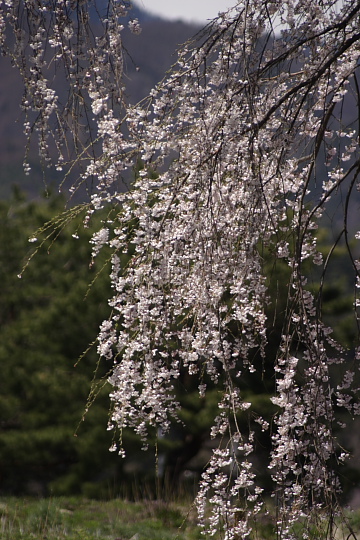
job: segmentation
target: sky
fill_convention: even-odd
[[[233,6],[236,2],[235,0],[135,0],[135,2],[140,8],[149,12],[167,19],[174,20],[182,19],[188,22],[193,22],[203,24],[208,20],[216,17],[219,11],[224,11],[228,8]],[[338,0],[337,5],[339,6],[342,2]]]
[[[171,20],[181,19],[189,22],[204,23],[209,19],[216,17],[219,11],[223,11],[235,4],[234,0],[137,0],[136,3],[139,7],[149,12]]]

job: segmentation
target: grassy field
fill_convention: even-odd
[[[151,540],[206,540],[206,536],[201,535],[195,524],[195,512],[185,505],[155,501],[131,502],[119,499],[107,501],[100,501],[66,497],[60,498],[38,499],[0,498],[0,540]],[[271,522],[264,515],[255,526],[251,535],[251,540],[275,540],[276,536]],[[340,519],[334,538],[338,540],[360,539],[360,512],[354,512],[350,520],[354,535],[342,528]],[[323,540],[329,536],[325,531],[316,529],[310,535],[311,540]],[[301,538],[301,524],[294,529],[295,536]]]
[[[0,502],[0,540],[7,540],[31,539],[40,540],[150,540],[174,540],[178,538],[184,540],[195,540],[203,538],[190,515],[186,520],[186,510],[178,505],[151,501],[147,501],[140,503],[133,503],[120,500],[115,500],[104,502],[78,499],[74,498],[54,498],[38,500],[32,499],[2,498]]]

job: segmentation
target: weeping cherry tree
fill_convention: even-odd
[[[337,442],[338,410],[346,410],[350,422],[360,411],[358,382],[359,348],[347,352],[332,336],[322,317],[322,292],[332,251],[324,260],[318,249],[316,230],[335,198],[342,194],[336,244],[342,241],[347,248],[354,274],[354,321],[357,317],[360,261],[352,247],[360,234],[349,225],[359,181],[359,107],[360,1],[354,0],[243,0],[213,21],[191,42],[181,47],[176,64],[145,100],[136,106],[126,104],[122,35],[127,24],[134,33],[142,31],[126,1],[2,0],[0,14],[1,46],[21,72],[26,83],[22,105],[26,136],[38,142],[41,159],[46,166],[53,159],[66,178],[76,171],[73,192],[82,184],[94,185],[85,204],[85,225],[93,213],[107,205],[114,210],[92,239],[94,258],[104,244],[112,247],[112,317],[102,323],[98,337],[98,354],[112,364],[110,428],[120,432],[113,449],[124,455],[121,432],[130,427],[147,443],[149,433],[159,429],[166,434],[180,411],[173,387],[184,371],[197,378],[200,397],[206,396],[209,384],[218,387],[218,413],[211,431],[215,450],[202,474],[195,502],[203,534],[230,540],[258,537],[255,524],[266,507],[252,458],[256,443],[254,422],[271,435],[272,448],[268,464],[273,484],[274,525],[279,539],[309,538],[311,534],[331,539],[338,533],[341,488],[336,471],[349,455]],[[286,287],[286,310],[281,314],[282,334],[272,372],[276,413],[271,422],[255,414],[240,390],[242,377],[259,369],[253,358],[266,357],[266,344],[273,322],[266,319],[265,308],[269,300],[263,253],[287,263],[290,277]],[[309,263],[319,281],[315,291],[307,283]],[[357,538],[343,514],[347,538]],[[240,427],[239,416],[248,415],[248,430]],[[124,268],[124,254],[132,254]]]

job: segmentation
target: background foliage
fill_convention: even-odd
[[[1,294],[0,359],[2,370],[0,385],[0,488],[2,492],[18,493],[25,492],[46,494],[50,491],[58,493],[86,490],[86,485],[104,478],[117,477],[120,463],[114,456],[108,455],[107,447],[111,444],[111,439],[103,429],[106,424],[108,403],[105,393],[101,395],[84,422],[79,428],[79,437],[74,436],[85,407],[93,373],[96,369],[96,351],[93,347],[75,368],[74,364],[93,339],[99,324],[108,314],[107,302],[108,282],[102,273],[89,290],[89,286],[98,268],[89,269],[91,229],[81,232],[81,239],[77,240],[70,235],[77,229],[76,221],[53,242],[46,241],[23,274],[21,279],[17,278],[31,251],[28,239],[37,229],[64,209],[64,200],[58,196],[47,200],[28,202],[17,192],[11,200],[1,202],[0,250]]]

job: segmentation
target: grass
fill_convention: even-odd
[[[201,538],[200,532],[191,518],[186,519],[186,510],[178,505],[152,501],[139,502],[134,503],[117,499],[109,501],[98,501],[73,498],[54,498],[37,500],[31,499],[3,498],[0,502],[0,540],[7,540],[96,540],[174,540],[178,538],[182,540],[197,540]]]
[[[120,499],[102,501],[64,497],[44,499],[8,498],[0,498],[0,540],[142,540],[198,540],[208,538],[201,535],[195,523],[195,513],[188,514],[188,506],[158,501],[131,502]],[[276,536],[272,523],[263,516],[258,522],[251,535],[251,540],[275,540]],[[351,524],[356,533],[357,539],[360,526],[360,511],[351,514]],[[341,523],[338,523],[339,527],[336,534],[336,540],[355,538],[347,532],[341,531]],[[310,536],[311,540],[322,540],[328,535],[317,528]],[[299,524],[300,530],[294,532],[296,537],[302,537],[301,524]]]

